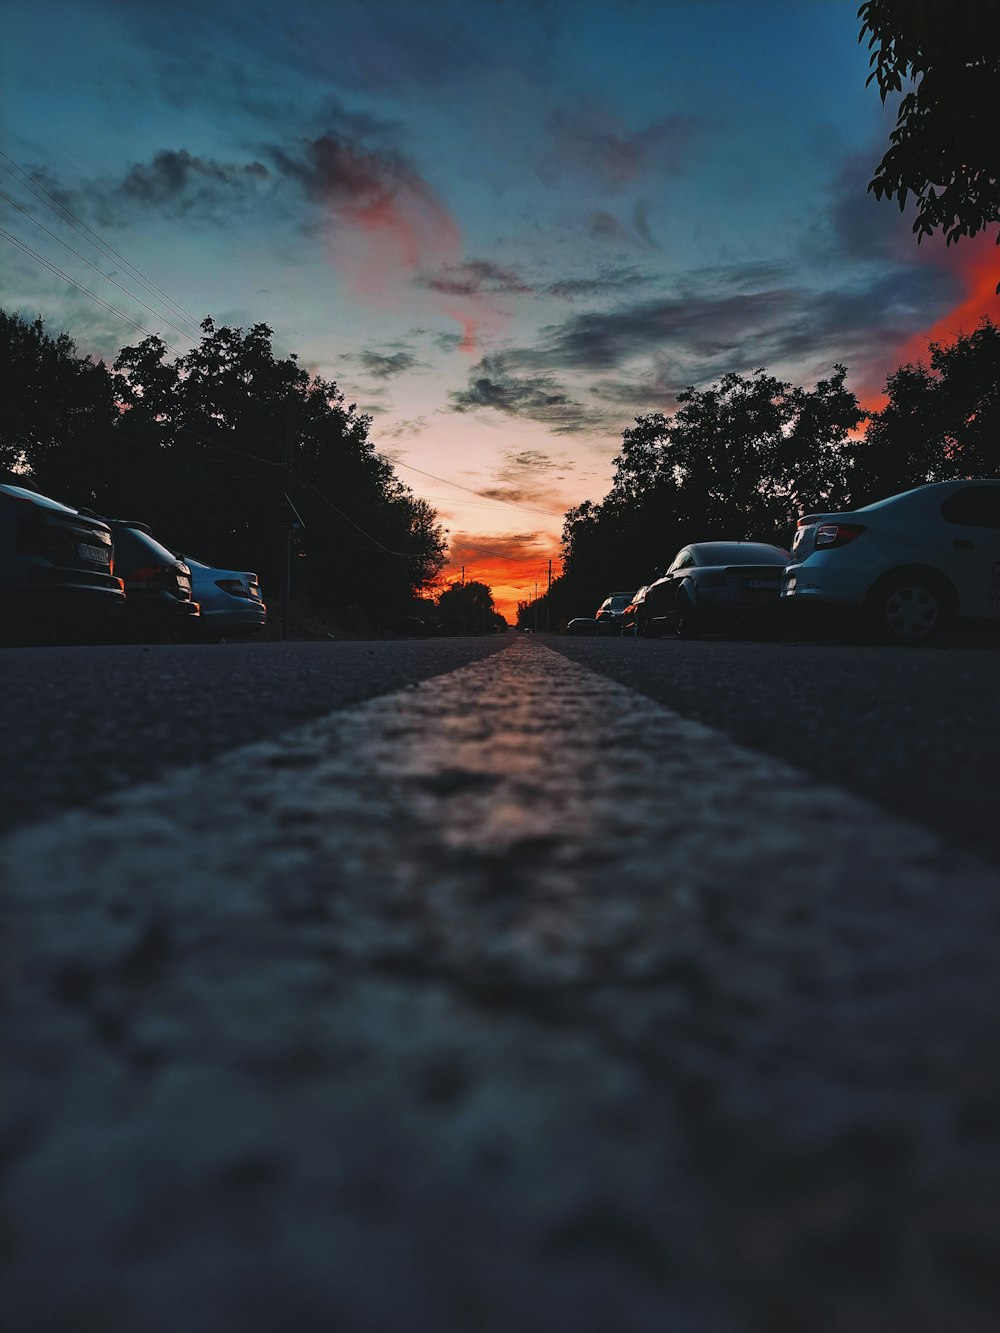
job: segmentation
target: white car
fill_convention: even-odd
[[[956,616],[1000,619],[1000,479],[971,479],[927,484],[850,512],[805,515],[799,519],[792,549],[792,562],[783,573],[781,602],[851,607],[862,614],[876,633],[895,642],[927,643]]]
[[[201,604],[199,636],[206,639],[223,639],[227,637],[237,637],[262,631],[266,624],[267,614],[257,574],[249,571],[235,571],[207,565],[185,554],[183,558],[190,570],[193,597]]]

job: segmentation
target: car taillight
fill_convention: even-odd
[[[218,587],[229,594],[246,598],[248,595],[246,588],[240,580],[236,579],[220,579],[215,581]]]
[[[830,549],[848,544],[863,533],[867,529],[862,525],[832,523],[820,524],[816,530],[815,545],[816,549]]]
[[[175,578],[177,571],[174,566],[166,565],[152,565],[141,567],[131,572],[128,576],[128,582],[154,583],[160,582]]]

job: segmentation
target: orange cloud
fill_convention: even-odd
[[[926,329],[909,337],[887,357],[890,373],[899,365],[927,359],[929,342],[951,343],[959,333],[971,333],[985,314],[1000,321],[1000,298],[995,291],[1000,271],[1000,253],[992,233],[981,233],[947,248],[939,238],[924,242],[917,252],[923,260],[958,277],[965,292],[955,306]],[[883,391],[872,388],[858,393],[862,404],[867,410],[878,411],[885,405],[887,398]]]

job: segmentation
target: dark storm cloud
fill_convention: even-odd
[[[416,357],[408,351],[400,351],[385,355],[366,350],[360,353],[358,359],[365,370],[376,379],[386,380],[404,373],[418,364]]]
[[[243,190],[248,182],[266,180],[269,175],[267,168],[257,161],[245,164],[227,164],[194,156],[185,150],[160,150],[149,164],[135,164],[117,187],[117,194],[122,199],[150,209],[179,208],[183,211],[209,206],[224,197]]]
[[[531,290],[515,269],[487,261],[475,260],[446,267],[438,273],[425,275],[421,283],[429,289],[446,295],[469,296],[484,294],[528,294]]]

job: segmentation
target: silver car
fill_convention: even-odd
[[[185,554],[182,558],[191,570],[192,596],[201,604],[201,619],[197,637],[216,639],[239,636],[261,631],[266,624],[267,613],[257,574],[252,572],[230,570],[207,565]]]
[[[783,576],[782,601],[787,605],[823,607],[831,614],[838,608],[848,608],[882,638],[901,643],[929,643],[955,616],[1000,619],[1000,479],[974,479],[927,484],[852,511],[804,515],[798,522],[790,563]]]

